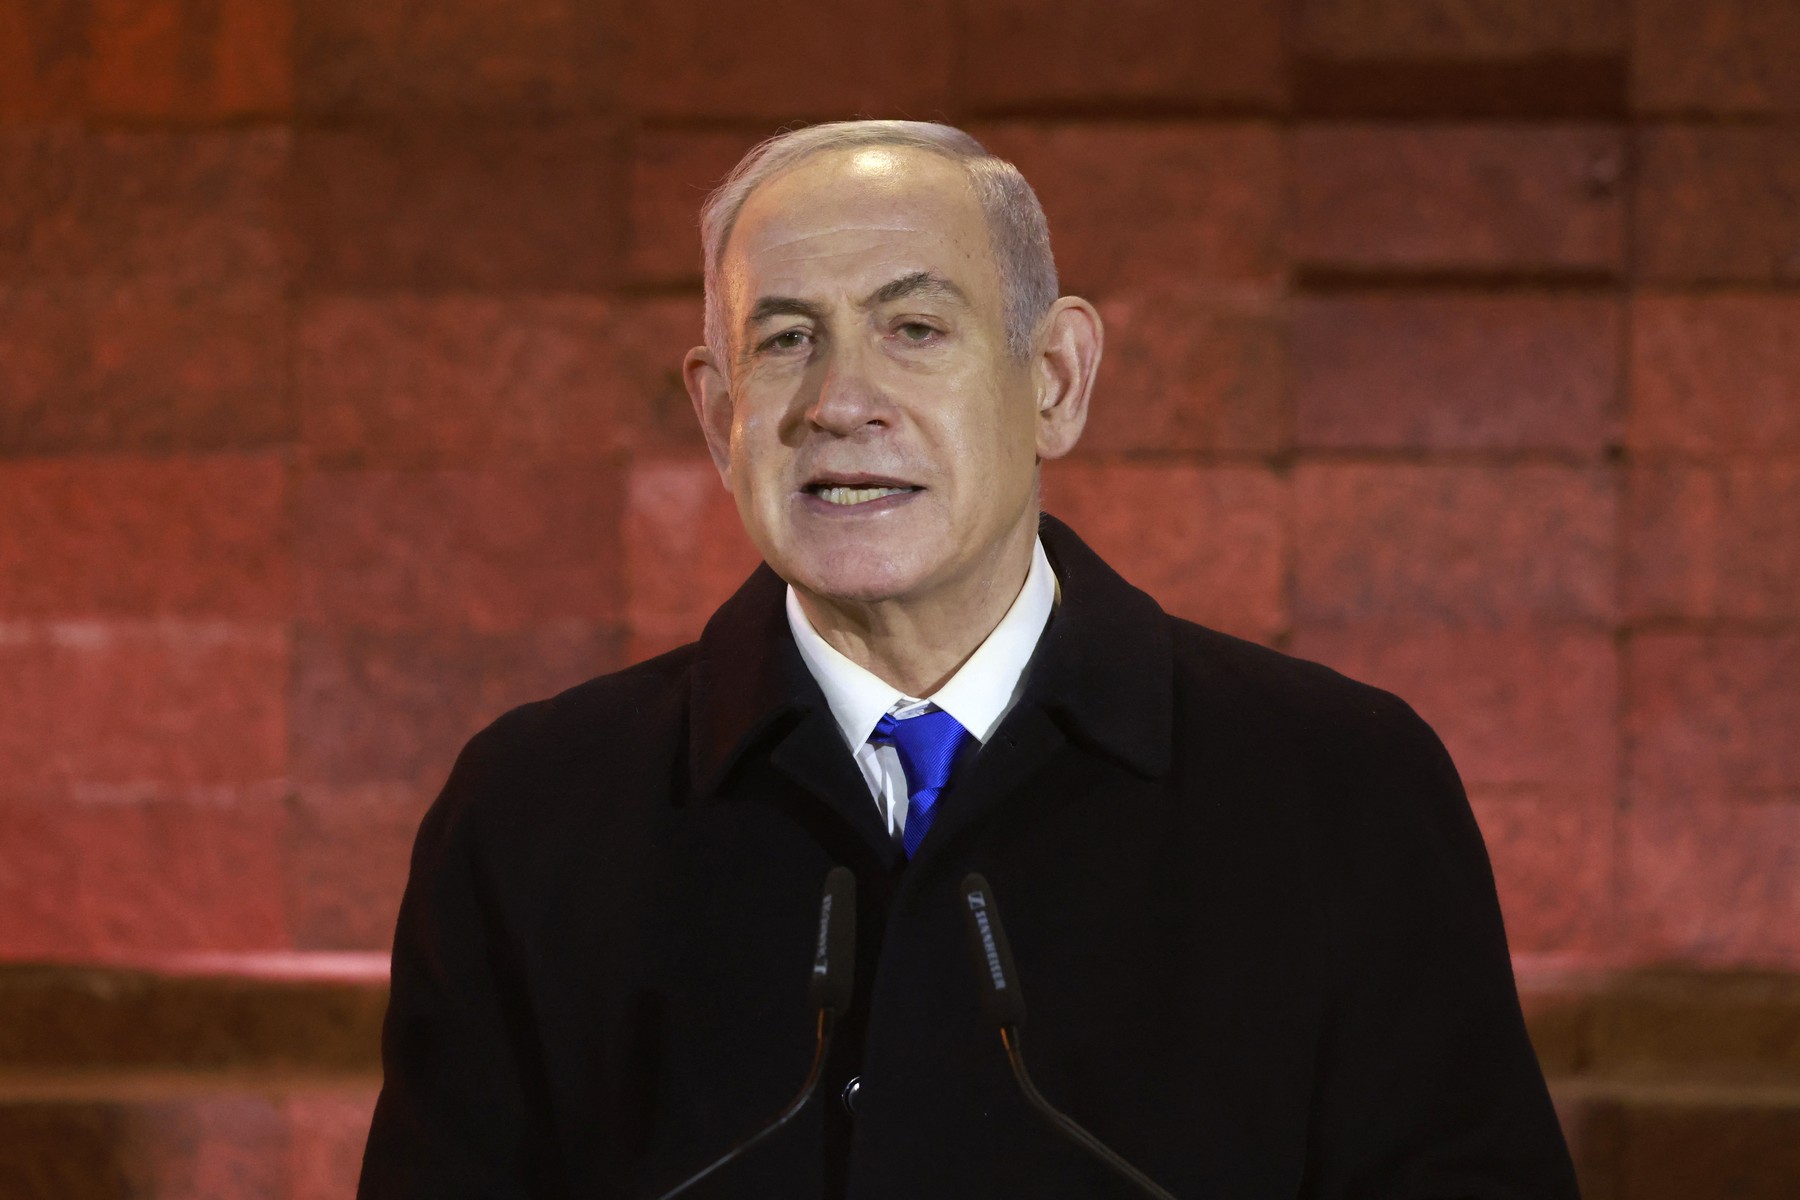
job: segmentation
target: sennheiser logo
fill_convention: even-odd
[[[1005,991],[1007,984],[988,916],[985,895],[980,892],[970,892],[967,897],[968,904],[978,929],[994,989]]]
[[[829,974],[829,952],[828,947],[829,933],[834,897],[827,893],[822,900],[821,913],[813,974],[818,977]]]

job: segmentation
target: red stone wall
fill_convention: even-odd
[[[895,9],[840,3],[536,0],[0,0],[0,958],[102,958],[181,950],[382,950],[414,825],[464,738],[498,711],[687,638],[754,561],[694,434],[675,368],[700,323],[695,212],[706,187],[751,143],[786,122],[860,114],[950,118],[1017,161],[1042,192],[1068,288],[1098,302],[1110,332],[1092,432],[1077,459],[1048,470],[1047,502],[1173,611],[1325,661],[1402,693],[1442,731],[1463,770],[1495,859],[1516,949],[1536,962],[1800,966],[1800,9],[1789,0],[921,0]]]

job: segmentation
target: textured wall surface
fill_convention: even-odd
[[[1800,967],[1800,5],[1783,0],[920,0],[902,7],[736,0],[0,0],[0,960],[119,958],[173,952],[385,949],[413,829],[465,737],[502,710],[687,639],[755,561],[695,434],[676,366],[699,330],[697,204],[742,151],[786,122],[865,115],[952,119],[1019,163],[1045,201],[1066,286],[1098,303],[1110,334],[1090,433],[1076,457],[1047,470],[1046,503],[1172,611],[1333,665],[1403,694],[1442,732],[1463,772],[1495,862],[1514,946],[1526,967]]]

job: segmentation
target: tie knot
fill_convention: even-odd
[[[936,709],[909,718],[897,719],[890,715],[882,715],[870,740],[890,741],[895,745],[910,788],[915,793],[928,790],[934,793],[942,789],[948,781],[956,758],[969,734],[947,711]]]

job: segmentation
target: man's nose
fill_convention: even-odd
[[[838,436],[848,436],[870,425],[885,425],[891,406],[875,378],[864,347],[840,342],[829,347],[820,363],[816,394],[807,412],[807,418],[813,425]]]

